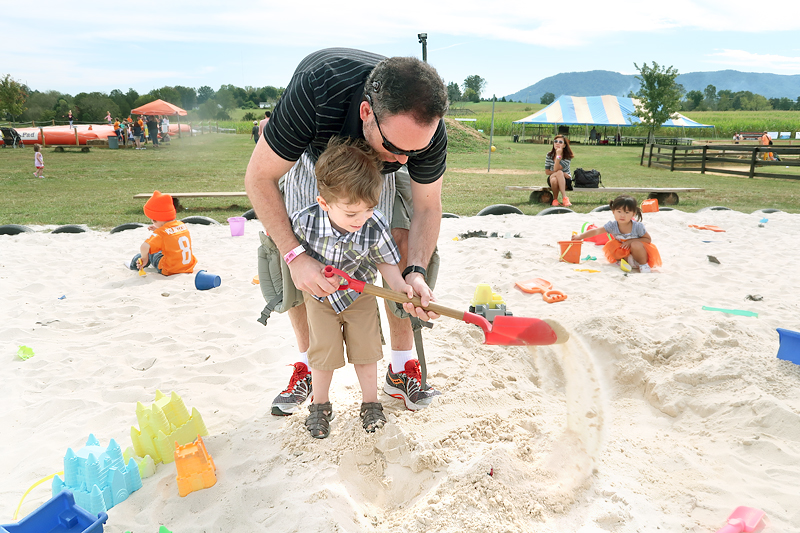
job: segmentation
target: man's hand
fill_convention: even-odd
[[[426,307],[435,299],[432,291],[421,274],[416,272],[412,272],[406,276],[406,282],[413,288],[415,293],[419,295],[422,305]],[[408,302],[403,305],[404,310],[408,313],[424,321],[437,319],[441,316],[434,312],[425,310],[421,307],[414,307],[412,303]]]
[[[331,294],[339,288],[338,277],[326,278],[323,273],[325,266],[316,260],[304,253],[297,256],[289,265],[292,279],[296,287],[302,291],[310,293],[318,297],[323,297]]]

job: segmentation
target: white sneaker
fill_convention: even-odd
[[[640,273],[651,273],[651,269],[648,264],[643,264],[639,266],[639,269]]]

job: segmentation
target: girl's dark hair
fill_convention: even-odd
[[[635,217],[638,221],[642,221],[642,212],[635,198],[627,195],[620,195],[610,202],[610,207],[612,211],[619,209],[623,209],[625,211],[631,211],[635,213]]]
[[[564,146],[562,158],[565,159],[570,160],[575,156],[571,150],[569,142],[567,138],[562,135],[557,135],[553,140],[560,138],[564,140],[565,146]],[[551,158],[555,159],[556,151],[554,144],[553,147],[548,154]]]

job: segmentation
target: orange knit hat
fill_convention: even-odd
[[[175,219],[176,215],[176,211],[173,204],[173,200],[171,196],[167,194],[163,194],[156,190],[148,201],[144,204],[144,213],[151,219],[155,221],[170,221]]]

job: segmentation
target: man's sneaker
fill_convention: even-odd
[[[301,362],[297,362],[290,366],[294,366],[294,371],[287,388],[272,401],[271,414],[277,416],[288,416],[294,413],[304,402],[312,392],[312,379],[311,374],[306,364]]]
[[[423,409],[429,406],[435,396],[441,395],[440,392],[432,388],[425,390],[420,390],[421,380],[420,366],[418,360],[413,359],[406,362],[404,370],[398,373],[394,373],[390,364],[388,368],[384,385],[384,392],[395,398],[403,400],[407,409],[414,411]]]

